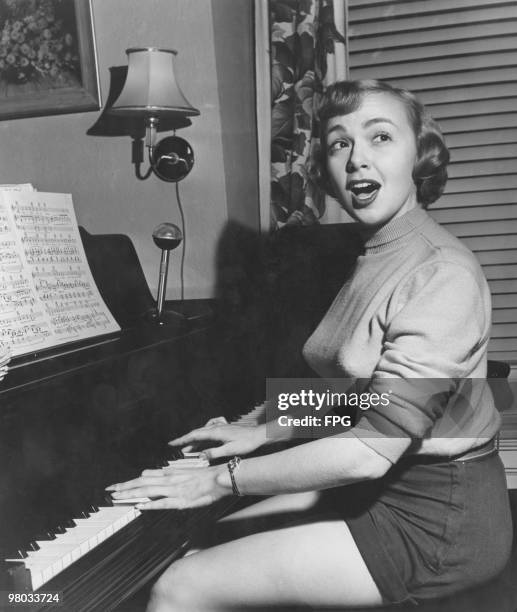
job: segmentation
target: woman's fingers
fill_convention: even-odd
[[[170,466],[167,468],[144,470],[140,477],[121,483],[117,483],[106,487],[106,490],[115,493],[131,491],[144,486],[155,485],[163,486],[180,484],[191,480],[193,476],[192,468],[174,468]]]
[[[193,448],[191,443],[210,439],[214,434],[214,429],[218,426],[229,424],[225,417],[222,416],[209,419],[203,427],[197,428],[188,433],[169,442],[168,444],[176,446],[180,445],[189,444],[188,450]],[[187,448],[185,448],[186,452],[188,452]]]
[[[176,446],[181,446],[195,442],[204,441],[212,439],[217,439],[216,434],[217,430],[215,425],[205,428],[196,429],[180,437],[168,442],[169,445]]]
[[[155,476],[139,477],[135,479],[121,483],[117,483],[107,486],[106,490],[114,493],[129,491],[142,486],[146,484],[156,484],[160,483],[163,484],[163,476],[157,475]]]
[[[167,497],[143,503],[136,504],[136,508],[142,510],[176,509],[194,508],[209,505],[214,501],[211,495],[204,495],[193,501],[188,501],[181,497]]]
[[[236,454],[235,445],[233,442],[229,442],[220,446],[208,449],[203,450],[203,455],[210,461],[221,458],[230,456]]]
[[[215,417],[208,420],[204,427],[206,427],[218,424],[228,424],[228,423],[227,419],[223,416],[218,416],[220,417]]]
[[[147,469],[142,471],[141,476],[158,476],[162,475],[165,468],[157,468],[155,469]]]
[[[179,494],[174,492],[174,487],[164,483],[158,484],[148,484],[132,488],[128,490],[121,489],[112,493],[112,496],[115,500],[120,499],[129,500],[135,498],[158,498],[179,496]]]

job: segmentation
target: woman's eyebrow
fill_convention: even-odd
[[[375,124],[380,123],[388,123],[394,126],[394,127],[398,127],[396,125],[391,119],[382,117],[376,117],[369,119],[363,123],[363,127],[368,127]]]
[[[347,133],[347,129],[343,126],[339,124],[335,124],[335,125],[328,129],[327,132],[327,136],[335,132]]]
[[[397,127],[397,125],[394,121],[389,118],[385,117],[375,117],[368,119],[362,123],[362,128],[367,128],[371,126],[380,123],[387,123]],[[331,127],[327,131],[327,136],[329,136],[335,132],[346,134],[348,131],[345,126],[338,123]]]

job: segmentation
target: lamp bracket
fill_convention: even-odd
[[[187,176],[190,172],[194,164],[194,154],[193,150],[187,141],[180,137],[176,136],[170,136],[163,139],[150,151],[151,159],[151,165],[154,172],[160,179],[170,182],[178,182]]]

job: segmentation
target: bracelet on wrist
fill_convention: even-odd
[[[229,472],[232,488],[233,494],[237,496],[242,496],[242,493],[240,492],[235,479],[235,474],[239,467],[241,462],[241,457],[235,456],[227,463],[227,467]]]

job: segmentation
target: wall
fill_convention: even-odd
[[[215,50],[221,115],[222,137],[226,175],[226,186],[229,218],[247,227],[259,228],[258,185],[258,162],[255,107],[256,101],[254,82],[254,0],[212,0]]]
[[[234,19],[234,13],[249,10],[248,0],[217,7],[219,24],[234,41],[237,65],[225,72],[225,64],[217,66],[212,4],[209,0],[92,0],[103,101],[107,96],[109,85],[109,67],[127,64],[125,49],[132,46],[155,46],[178,49],[175,67],[178,80],[188,100],[201,111],[192,126],[177,133],[191,142],[197,160],[191,174],[179,184],[186,217],[188,242],[185,271],[186,297],[206,297],[212,294],[215,277],[214,262],[218,239],[227,222],[239,209],[237,202],[244,190],[250,197],[249,208],[257,207],[257,197],[249,171],[241,183],[233,159],[239,156],[239,149],[246,150],[247,164],[252,167],[254,128],[248,117],[253,108],[247,110],[241,120],[237,141],[229,145],[230,132],[226,137],[226,152],[223,144],[219,84],[227,91],[232,87],[236,67],[240,76],[236,80],[244,90],[253,88],[253,74],[248,65],[250,42],[247,32],[242,31],[242,19]],[[181,225],[173,185],[161,181],[154,176],[142,183],[134,177],[129,138],[87,137],[86,132],[100,113],[91,112],[0,122],[0,183],[32,182],[39,191],[72,192],[79,223],[92,233],[126,233],[133,239],[151,290],[156,289],[159,252],[151,240],[152,228],[165,220]],[[173,253],[168,297],[179,296],[179,267],[180,249]],[[218,41],[224,40],[224,33],[218,32]],[[232,192],[231,200],[227,199],[227,188]]]

